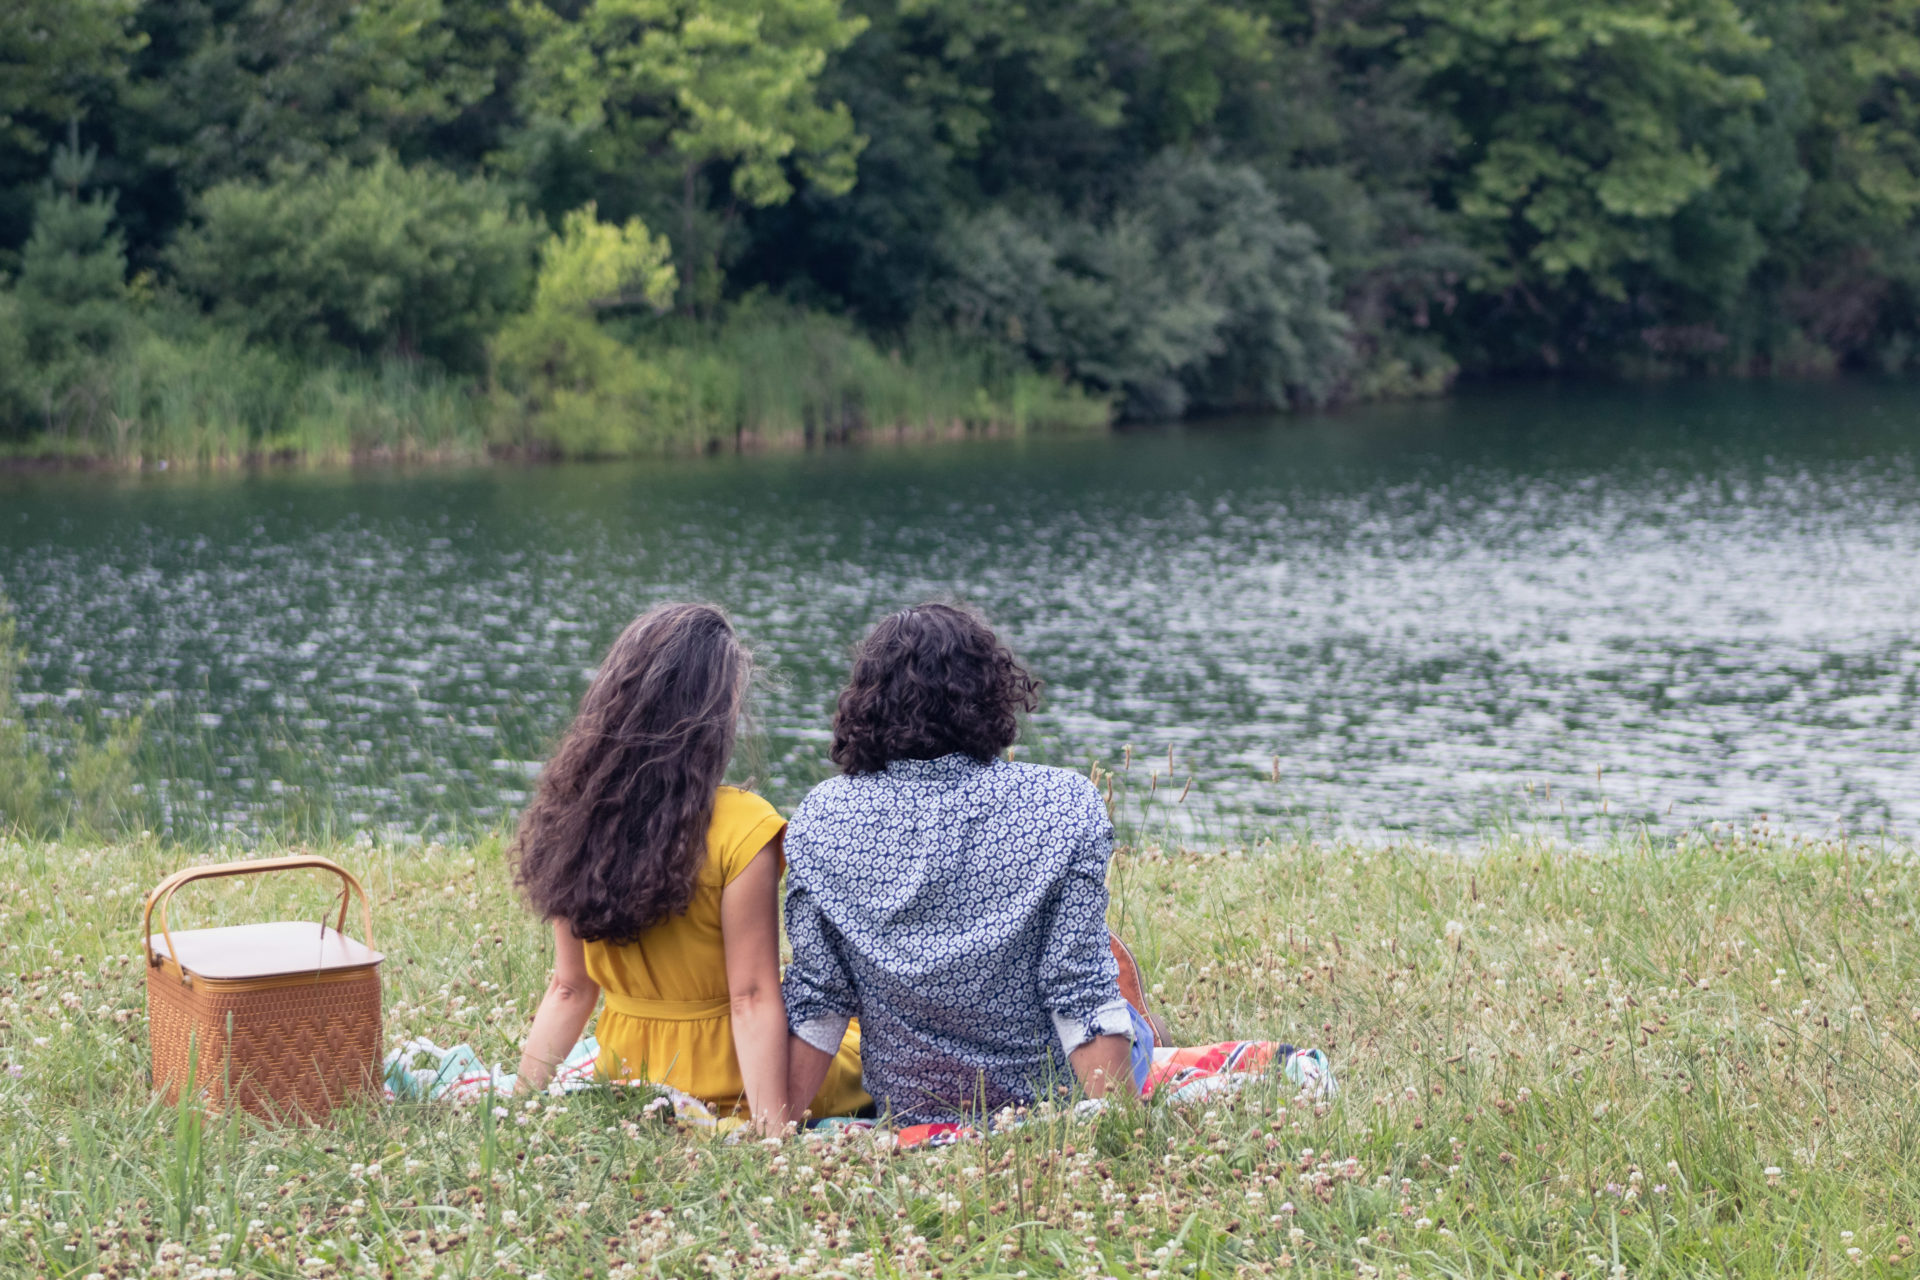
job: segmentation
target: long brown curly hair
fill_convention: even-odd
[[[705,604],[662,604],[639,616],[613,643],[523,812],[511,848],[515,882],[533,909],[546,918],[566,920],[581,940],[631,941],[651,926],[687,910],[702,866],[715,795],[730,760],[751,673],[751,660],[724,611]]]
[[[1035,710],[1041,687],[979,614],[955,605],[930,602],[882,618],[857,648],[850,678],[836,705],[830,756],[848,774],[880,772],[893,760],[934,758],[961,752],[985,763],[1017,740],[1020,713]]]

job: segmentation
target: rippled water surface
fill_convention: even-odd
[[[33,693],[149,711],[167,745],[153,785],[176,826],[301,820],[417,832],[494,819],[514,805],[604,645],[636,610],[666,597],[708,597],[732,608],[776,679],[762,700],[767,745],[752,766],[774,799],[789,804],[824,770],[824,727],[848,646],[878,613],[929,595],[955,593],[985,608],[1049,684],[1033,747],[1056,762],[1116,761],[1131,743],[1138,773],[1168,770],[1220,824],[1280,817],[1318,830],[1458,837],[1500,821],[1693,823],[1765,815],[1803,830],[1915,831],[1920,815],[1920,388],[1895,384],[1685,384],[1646,389],[1556,386],[1467,393],[1450,402],[1082,439],[1011,441],[646,464],[410,473],[0,477],[0,584],[20,613]]]

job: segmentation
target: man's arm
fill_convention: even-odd
[[[1110,1087],[1119,1089],[1121,1096],[1129,1096],[1132,1080],[1131,1057],[1131,1037],[1101,1033],[1069,1053],[1070,1064],[1086,1095],[1093,1098],[1105,1097]]]
[[[817,1096],[825,1081],[835,1055],[817,1048],[796,1034],[791,1037],[789,1043],[787,1094],[789,1099],[805,1098],[810,1101]],[[794,1112],[789,1118],[795,1121],[803,1119],[807,1110],[805,1104],[789,1103]]]
[[[850,1021],[858,1009],[857,994],[835,943],[831,926],[808,891],[790,876],[786,902],[786,925],[794,956],[781,983],[792,1037],[789,1046],[787,1097],[790,1119],[800,1121],[820,1089]]]
[[[1130,1093],[1132,1016],[1118,986],[1118,968],[1110,949],[1106,918],[1108,899],[1105,876],[1112,849],[1112,828],[1102,800],[1089,784],[1086,790],[1087,823],[1061,883],[1042,947],[1038,979],[1042,1002],[1051,1014],[1063,1051],[1088,1097],[1101,1097],[1118,1085],[1123,1095]]]

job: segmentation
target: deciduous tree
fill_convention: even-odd
[[[500,185],[481,179],[464,179],[428,165],[408,168],[385,154],[364,168],[336,162],[314,173],[289,172],[264,182],[238,181],[214,186],[198,202],[196,224],[177,242],[169,261],[182,287],[205,301],[217,319],[264,341],[307,350],[319,343],[362,353],[423,354],[457,367],[478,368],[487,336],[526,304],[540,227],[512,204]]]
[[[821,102],[816,85],[829,57],[855,39],[865,23],[843,13],[838,0],[593,0],[575,18],[536,0],[520,9],[537,41],[523,92],[530,108],[596,134],[595,159],[605,169],[666,158],[678,172],[682,212],[680,257],[687,300],[694,301],[695,271],[716,249],[695,244],[702,181],[709,169],[724,166],[729,200],[762,207],[787,201],[796,175],[828,192],[845,192],[854,182],[854,161],[862,141],[844,104]]]

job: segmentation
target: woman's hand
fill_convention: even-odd
[[[554,969],[524,1045],[515,1091],[540,1092],[548,1086],[556,1068],[565,1060],[579,1040],[597,1004],[601,990],[587,973],[583,945],[566,920],[554,920],[555,960]]]

